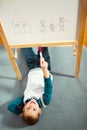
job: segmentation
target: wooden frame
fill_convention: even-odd
[[[0,37],[0,46],[2,43],[2,41]]]
[[[22,80],[22,76],[17,64],[15,56],[12,51],[10,46],[9,45],[8,41],[2,26],[0,22],[0,36],[2,40],[4,45],[9,57],[15,71],[17,76],[18,80]]]
[[[76,61],[75,76],[77,79],[79,76],[80,68],[81,58],[82,52],[83,40],[84,32],[85,22],[87,14],[87,0],[82,0],[82,4],[80,5],[82,5],[81,9],[80,20],[79,29],[78,38],[77,42],[76,40],[72,41],[59,42],[51,43],[52,42],[48,43],[25,43],[20,45],[18,44],[11,44],[9,43],[5,33],[4,28],[1,22],[0,23],[0,36],[3,43],[8,54],[12,64],[17,76],[18,80],[22,80],[22,76],[16,61],[17,57],[18,48],[31,47],[35,47],[40,46],[44,47],[45,46],[53,47],[58,46],[73,46],[78,43],[77,57]],[[16,49],[15,50],[15,54],[13,53],[12,48]]]
[[[80,5],[82,5],[81,10],[80,19],[79,28],[78,41],[78,46],[77,55],[76,64],[75,73],[75,77],[78,78],[79,77],[80,67],[81,60],[82,52],[83,43],[84,33],[85,24],[86,20],[87,12],[87,0],[82,0],[82,4]]]
[[[87,48],[87,17],[86,15],[86,20],[84,32],[84,38],[83,42],[86,48]]]

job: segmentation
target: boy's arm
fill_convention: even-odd
[[[23,105],[24,107],[23,100],[24,96],[20,96],[22,97],[19,97],[12,101],[8,106],[8,110],[13,113],[17,115],[20,115],[22,112]]]
[[[47,105],[50,103],[52,95],[52,82],[51,75],[48,70],[48,63],[43,59],[45,58],[41,58],[40,60],[40,64],[43,72],[44,78],[44,89],[43,100],[46,106]]]
[[[44,87],[43,100],[45,104],[45,105],[49,105],[52,97],[52,89],[53,89],[52,85],[52,81],[50,77],[48,78],[44,78],[44,82],[45,86]]]
[[[40,57],[40,65],[42,69],[44,77],[47,78],[49,78],[50,74],[48,68],[48,63],[44,60],[43,56],[41,59]]]

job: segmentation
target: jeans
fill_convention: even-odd
[[[25,57],[26,59],[27,64],[30,70],[31,69],[36,68],[36,67],[40,67],[40,57],[39,52],[36,54],[34,53],[32,48],[23,48]],[[48,51],[48,47],[42,47],[42,54],[46,62],[47,60],[48,64],[48,70],[51,70],[50,59],[49,52]]]

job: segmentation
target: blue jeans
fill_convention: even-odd
[[[32,48],[24,48],[24,53],[28,67],[30,68],[28,69],[34,69],[32,68],[40,67],[40,56],[38,51],[37,55],[34,53]],[[48,70],[51,70],[50,59],[49,52],[48,51],[48,47],[42,47],[42,54],[45,59],[48,63]]]

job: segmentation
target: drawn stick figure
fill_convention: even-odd
[[[41,30],[40,28],[41,33],[43,33],[47,31],[47,28],[45,24],[45,20],[40,20]]]
[[[51,28],[49,29],[53,32],[55,32],[55,25],[52,23],[51,23],[49,28]]]
[[[65,27],[65,23],[67,20],[68,19],[65,20],[64,17],[59,17],[59,21],[58,26],[59,24],[59,29],[60,31],[64,31]]]

